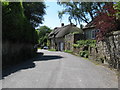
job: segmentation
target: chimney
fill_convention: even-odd
[[[72,26],[75,24],[71,23],[69,24]]]
[[[61,23],[61,27],[64,26],[64,23]]]

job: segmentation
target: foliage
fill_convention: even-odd
[[[80,51],[79,53],[81,57],[83,57],[88,58],[89,54],[89,52],[87,51]]]
[[[72,34],[79,34],[81,32],[72,32]]]
[[[6,65],[12,65],[18,63],[27,59],[30,58],[35,55],[35,49],[33,49],[33,46],[38,43],[38,34],[36,30],[34,29],[33,25],[30,20],[34,20],[35,24],[38,20],[36,18],[35,20],[34,15],[39,15],[39,17],[43,17],[43,13],[41,12],[37,12],[42,14],[36,14],[37,11],[44,9],[45,8],[40,8],[36,6],[32,7],[31,7],[33,3],[29,3],[30,8],[26,8],[25,2],[23,6],[23,2],[2,2],[2,37],[3,45],[5,41],[6,46],[10,46],[4,54],[4,47],[3,50],[3,66]],[[35,10],[30,12],[32,13],[26,13],[26,11],[29,12],[29,10]],[[21,49],[17,49],[17,51],[15,46],[14,48],[14,45]],[[39,23],[41,21],[42,23],[42,19],[39,19]],[[30,16],[32,16],[33,16],[33,17],[29,17]],[[6,43],[7,41],[7,45]],[[7,48],[9,47],[5,47]],[[41,4],[42,6],[42,3]]]
[[[39,33],[39,42],[40,46],[45,46],[49,45],[48,38],[48,34],[52,31],[49,27],[45,26],[42,26],[38,29]]]
[[[44,19],[43,16],[45,13],[45,9],[46,7],[44,3],[42,2],[23,2],[24,12],[25,15],[29,21],[33,26],[34,27],[40,26],[38,25],[41,24]]]
[[[48,51],[56,51],[56,49],[48,49]]]
[[[118,3],[117,1],[115,5],[114,3],[114,9],[117,10],[116,15],[117,19],[119,19],[120,17],[120,0]]]
[[[63,52],[72,53],[72,51],[70,50],[66,50]]]
[[[73,44],[73,47],[75,47],[79,48],[81,46],[78,44]]]
[[[62,0],[58,0],[60,1],[57,3],[65,8],[61,11],[59,11],[58,15],[61,20],[64,14],[68,14],[69,15],[68,19],[71,24],[73,19],[76,23],[77,24],[78,22],[81,28],[81,22],[90,23],[88,22],[92,21],[97,14],[96,13],[97,11],[101,11],[102,7],[102,5],[106,4],[102,2],[75,2],[72,0],[70,1],[72,2],[62,2]]]
[[[95,47],[96,45],[96,40],[81,40],[77,41],[77,44],[73,44],[74,47],[79,47],[88,46]]]
[[[50,40],[48,38],[47,42],[47,46],[50,47]]]
[[[34,28],[31,24],[29,20],[30,19],[32,18],[28,16],[25,12],[27,8],[25,7],[27,3],[24,3],[24,6],[23,3],[24,2],[2,2],[2,31],[3,29],[2,33],[2,37],[4,41],[6,40],[12,42],[29,43],[34,44],[38,43],[38,37],[37,33]],[[34,11],[34,12],[31,13],[34,14],[35,14],[36,9],[38,9],[38,7],[29,7],[29,9],[33,9]],[[41,15],[41,18],[43,14],[42,13],[43,12],[38,12],[40,13],[42,14],[37,14],[40,15]],[[32,3],[29,3],[30,6],[32,6]],[[41,10],[44,9],[43,7]]]
[[[41,49],[39,46],[37,49]]]
[[[94,24],[97,26],[95,27],[101,31],[97,33],[97,40],[103,40],[104,39],[104,35],[105,37],[107,33],[109,33],[114,30],[120,29],[120,19],[117,20],[115,15],[116,13],[116,11],[113,7],[113,3],[111,3],[104,5],[104,6],[102,11],[104,12],[97,12],[98,14],[99,15],[95,17]]]
[[[21,31],[20,33],[21,28],[22,30],[23,28],[24,30],[23,25],[25,19],[22,13],[23,13],[23,11],[22,7],[20,3],[7,3],[6,5],[6,1],[5,3],[2,3],[2,25],[3,29],[2,27],[3,30],[2,35],[3,33],[3,38],[2,36],[3,40],[6,40],[7,39],[15,41],[15,38],[18,38],[19,39]],[[17,9],[14,9],[15,8]],[[19,30],[16,30],[17,29]]]

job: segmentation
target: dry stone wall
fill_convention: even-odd
[[[112,67],[118,69],[120,69],[120,31],[115,31],[106,36],[104,40],[102,41],[97,42],[96,47],[97,48],[91,48],[89,49],[90,55],[89,57],[90,59],[101,60],[103,63],[108,64]]]

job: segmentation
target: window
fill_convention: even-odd
[[[96,30],[92,30],[92,39],[95,39],[96,35],[94,34],[96,34]]]
[[[100,30],[98,29],[96,30],[92,30],[92,39],[95,39],[96,37],[96,33],[100,32]]]
[[[96,31],[96,33],[101,31],[98,29],[94,31]]]

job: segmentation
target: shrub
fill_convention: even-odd
[[[63,52],[72,53],[72,51],[70,50],[66,50]]]
[[[73,47],[79,47],[77,48],[85,46],[95,47],[96,45],[96,40],[80,40],[76,42],[78,43],[77,44],[73,44]]]
[[[87,58],[88,58],[88,54],[85,54],[84,57]]]
[[[87,51],[80,51],[79,53],[81,57],[83,57],[88,58],[89,54],[89,52]]]
[[[79,46],[83,46],[87,45],[91,46],[95,46],[96,42],[96,40],[80,40],[78,41],[77,42],[77,43]]]
[[[78,47],[79,48],[80,47],[79,44],[73,44],[73,47]]]

